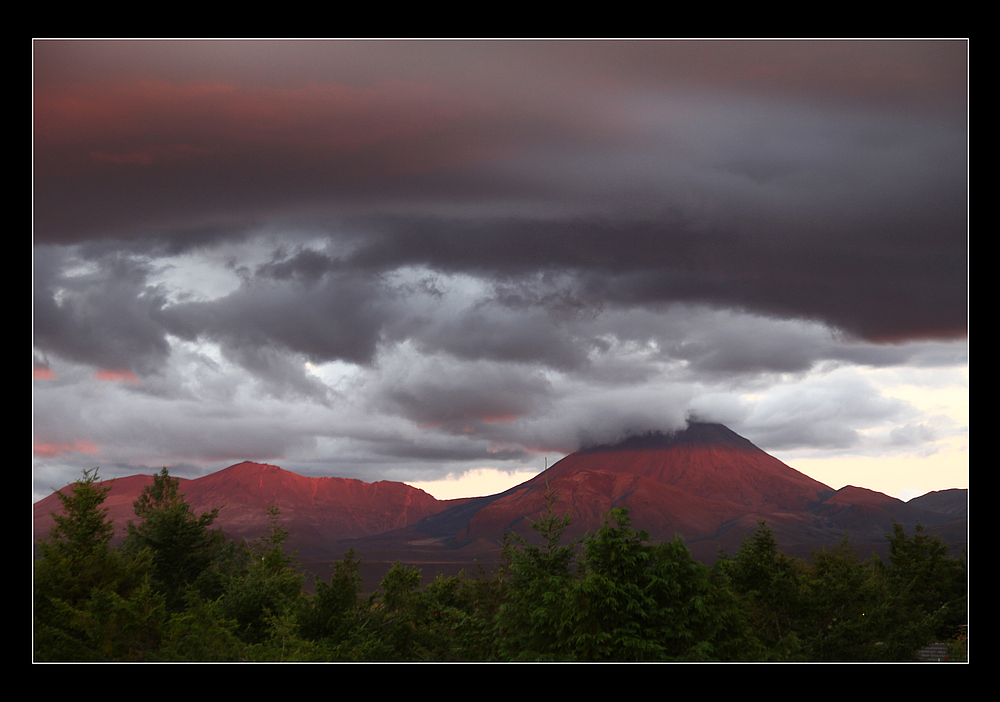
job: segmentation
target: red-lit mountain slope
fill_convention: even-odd
[[[657,482],[671,485],[704,499],[735,504],[744,509],[768,511],[801,510],[816,502],[820,493],[831,490],[827,486],[791,468],[720,424],[690,423],[687,429],[670,435],[656,434],[629,439],[614,446],[604,446],[578,452],[557,463],[550,472],[552,477],[583,470],[636,474]]]
[[[400,528],[443,510],[454,503],[436,499],[424,491],[399,482],[383,481],[368,483],[359,480],[329,477],[312,478],[298,475],[275,466],[244,462],[188,483],[186,495],[189,503],[199,511],[221,505],[219,525],[232,536],[252,538],[266,531],[268,520],[266,512],[272,503],[280,508],[282,522],[291,534],[290,543],[309,553],[331,540],[365,536]]]
[[[556,514],[569,514],[572,520],[568,536],[579,536],[600,527],[603,516],[614,507],[628,507],[634,527],[648,531],[655,540],[671,540],[676,534],[689,543],[708,542],[700,555],[712,557],[719,546],[733,546],[733,539],[724,535],[733,528],[754,530],[757,520],[779,521],[791,530],[805,527],[807,511],[821,502],[823,495],[835,492],[831,488],[796,471],[720,424],[691,423],[687,429],[670,435],[658,434],[630,438],[616,445],[595,447],[572,454],[534,478],[499,495],[484,498],[444,511],[405,530],[434,536],[451,549],[498,542],[505,530],[532,537],[530,523],[544,511],[548,491],[559,496],[554,508]]]
[[[848,486],[837,491],[796,471],[720,424],[691,423],[684,431],[631,438],[612,446],[595,447],[573,453],[532,479],[499,494],[462,500],[441,501],[403,483],[303,477],[270,465],[243,463],[195,480],[181,480],[181,490],[196,513],[220,507],[217,526],[236,539],[254,539],[268,530],[267,508],[275,503],[290,534],[289,544],[314,571],[325,577],[328,563],[338,560],[353,546],[375,578],[396,560],[451,574],[478,561],[488,564],[499,552],[506,531],[532,538],[531,523],[545,511],[547,493],[556,493],[555,513],[572,517],[567,539],[597,530],[609,509],[628,506],[634,528],[646,530],[655,542],[681,536],[697,559],[712,562],[721,548],[733,555],[762,519],[771,527],[779,544],[788,554],[807,558],[811,549],[836,545],[846,533],[860,552],[883,551],[894,518],[911,530],[916,523],[939,529],[950,545],[962,548],[967,528],[967,490],[944,491],[906,502],[863,488]],[[115,480],[106,505],[120,530],[133,517],[131,504],[152,477],[136,476]],[[60,507],[54,494],[35,505],[35,534],[47,534],[52,524],[49,512]]]
[[[862,551],[883,543],[894,518],[912,527],[918,521],[930,525],[942,522],[946,515],[928,511],[874,491],[849,486],[837,491],[787,466],[722,425],[691,422],[685,431],[631,438],[612,446],[594,447],[574,453],[529,481],[496,495],[476,499],[441,512],[395,533],[368,540],[372,548],[388,548],[393,536],[399,548],[421,546],[428,561],[435,544],[441,552],[486,551],[499,544],[505,530],[532,538],[531,522],[545,511],[547,493],[556,493],[555,514],[568,514],[573,522],[566,535],[573,538],[598,529],[608,509],[628,506],[633,527],[648,531],[654,541],[682,538],[698,559],[713,561],[720,547],[733,554],[762,521],[768,522],[781,546],[793,555],[808,556],[810,549],[836,545],[846,532]]]
[[[224,530],[231,538],[252,540],[265,533],[269,526],[268,508],[275,504],[281,511],[281,521],[290,534],[288,545],[308,558],[318,550],[325,555],[327,543],[341,539],[361,537],[399,528],[447,508],[455,502],[437,500],[425,492],[402,483],[385,481],[369,483],[357,480],[327,477],[317,478],[300,476],[272,465],[244,462],[195,480],[180,479],[180,490],[195,513],[199,514],[215,508],[220,510],[215,526]],[[111,481],[112,489],[105,504],[120,536],[124,533],[126,521],[135,519],[132,503],[152,480],[151,476],[132,476]],[[34,505],[36,537],[47,534],[53,524],[50,513],[62,509],[57,495],[53,494]]]

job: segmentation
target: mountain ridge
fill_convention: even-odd
[[[196,479],[179,478],[181,491],[195,513],[220,508],[216,525],[232,538],[252,540],[268,529],[267,508],[276,503],[289,536],[288,546],[325,578],[324,564],[338,560],[349,547],[373,564],[401,562],[452,571],[497,558],[507,531],[532,539],[531,522],[545,510],[549,492],[558,495],[554,510],[573,519],[566,538],[578,538],[599,528],[604,515],[614,507],[628,507],[634,527],[647,531],[655,542],[681,537],[697,559],[708,562],[722,549],[733,554],[759,521],[766,521],[788,554],[806,557],[811,549],[836,545],[846,532],[860,551],[883,549],[894,519],[911,528],[917,523],[943,529],[955,548],[965,544],[967,490],[941,491],[905,502],[866,488],[849,486],[836,490],[789,467],[723,425],[691,421],[687,430],[643,435],[573,453],[527,481],[494,495],[440,501],[422,490],[399,482],[301,476],[273,465],[245,461]],[[153,476],[130,476],[112,481],[106,505],[121,538],[126,520],[134,519],[131,504]],[[35,504],[35,538],[51,530],[51,515],[61,504],[55,494]]]

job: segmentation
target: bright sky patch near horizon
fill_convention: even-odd
[[[500,492],[583,445],[682,427],[688,417],[721,422],[793,467],[835,488],[851,484],[901,497],[968,485],[968,41],[38,41],[33,42],[33,491],[36,501],[97,465],[103,479],[160,470],[193,479],[244,460],[267,462],[304,475],[404,481],[444,498]]]

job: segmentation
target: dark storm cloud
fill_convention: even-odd
[[[35,346],[74,361],[93,365],[102,369],[148,372],[160,367],[170,352],[163,327],[158,318],[166,302],[163,289],[148,283],[149,266],[129,257],[115,256],[94,260],[68,260],[62,251],[51,247],[35,247],[34,255],[33,324]]]
[[[550,405],[549,398],[552,391],[550,384],[541,373],[512,366],[486,363],[460,363],[432,357],[421,361],[418,365],[408,364],[399,376],[388,379],[384,394],[385,401],[418,424],[440,426],[451,432],[460,433],[467,431],[470,425],[505,423],[540,412]]]
[[[407,265],[502,279],[561,269],[576,277],[575,292],[625,307],[683,301],[819,320],[873,340],[965,333],[966,202],[964,125],[932,98],[964,105],[964,45],[959,42],[784,42],[436,43],[190,44],[106,46],[53,42],[41,44],[36,94],[35,241],[77,241],[87,237],[171,236],[178,241],[217,225],[221,232],[273,218],[412,205],[424,209],[476,203],[516,203],[569,208],[564,216],[401,216],[360,221],[346,265],[384,271]],[[103,80],[65,82],[75,71],[45,57],[51,53],[103,61]],[[326,264],[313,253],[274,268],[273,275],[313,275]],[[276,61],[291,71],[281,83],[253,75],[258,61]],[[344,343],[343,358],[370,358],[371,344],[360,340]],[[373,78],[358,57],[376,52],[390,71]],[[471,82],[448,62],[462,56],[482,78]],[[191,55],[207,57],[200,76]],[[667,89],[690,97],[665,99]]]
[[[479,91],[455,92],[449,85],[423,80],[400,80],[388,74],[359,86],[328,75],[319,80],[289,78],[282,86],[217,77],[209,66],[204,77],[181,80],[156,77],[111,79],[67,84],[42,76],[35,81],[35,233],[40,240],[67,243],[105,237],[127,239],[178,230],[245,225],[270,217],[326,212],[332,207],[437,198],[444,192],[458,201],[477,200],[498,189],[524,190],[515,178],[508,183],[473,168],[495,157],[542,141],[567,146],[589,136],[587,126],[574,126],[572,117],[560,108],[557,115],[498,107],[494,98]]]
[[[444,351],[457,358],[469,360],[489,360],[520,363],[537,363],[563,370],[577,369],[587,363],[587,339],[579,338],[569,329],[562,328],[543,312],[533,310],[517,313],[486,303],[460,312],[453,317],[445,317],[428,323],[413,333],[413,338],[422,350],[429,352]]]
[[[763,447],[856,447],[871,426],[895,426],[890,444],[915,447],[942,430],[842,369],[964,365],[967,324],[967,48],[964,42],[38,42],[35,61],[34,224],[34,354],[52,384],[36,397],[36,423],[44,454],[89,461],[97,444],[114,461],[190,448],[190,459],[238,457],[246,433],[245,455],[304,467],[335,459],[340,473],[433,477],[460,470],[681,426],[690,412],[741,429]],[[135,383],[98,382],[93,369],[134,372]]]
[[[300,354],[315,362],[342,360],[363,364],[369,363],[374,356],[388,312],[384,304],[387,292],[375,278],[349,272],[342,275],[331,275],[318,282],[287,280],[257,282],[256,278],[222,299],[175,304],[163,314],[168,329],[179,337],[190,340],[201,338],[213,340],[231,348],[246,347],[258,349],[275,345]]]
[[[497,220],[472,224],[445,220],[398,223],[394,229],[366,240],[350,258],[349,265],[378,268],[418,264],[445,271],[464,271],[503,280],[530,277],[539,272],[562,271],[573,280],[560,292],[563,298],[625,307],[679,302],[700,303],[820,321],[870,339],[963,335],[966,330],[966,231],[963,194],[957,192],[943,204],[939,198],[915,200],[910,211],[891,218],[856,219],[846,210],[821,221],[806,225],[778,216],[737,221],[705,231],[700,225],[670,213],[655,221],[577,219],[569,222]]]

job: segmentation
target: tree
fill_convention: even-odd
[[[509,597],[510,536],[505,534],[502,554],[490,573],[478,562],[475,575],[470,577],[463,573],[458,594],[462,604],[461,611],[456,621],[453,645],[455,660],[476,661],[494,661],[500,659],[497,631],[499,611]]]
[[[223,662],[244,660],[246,647],[235,634],[237,622],[223,618],[219,602],[206,600],[190,591],[186,607],[181,611],[172,613],[166,623],[159,648],[151,658],[160,662]]]
[[[333,571],[329,583],[315,577],[315,591],[313,596],[301,598],[297,615],[298,633],[304,640],[315,643],[328,661],[359,661],[377,657],[385,658],[389,656],[380,642],[374,596],[364,598],[360,596],[362,581],[360,569],[361,563],[353,549],[349,549],[341,560],[333,565]]]
[[[907,605],[934,618],[934,637],[939,641],[953,638],[959,635],[967,620],[967,568],[965,558],[949,558],[947,548],[938,536],[926,533],[922,525],[917,524],[913,535],[908,537],[903,526],[894,520],[892,532],[886,535],[890,544],[890,575],[900,595]]]
[[[337,645],[350,636],[350,631],[358,625],[359,592],[361,585],[360,562],[353,549],[349,549],[341,560],[333,565],[333,572],[329,584],[315,577],[315,595],[304,602],[298,618],[299,622],[299,630],[302,636],[313,641],[328,640],[332,645]]]
[[[179,490],[179,480],[170,477],[167,469],[163,468],[133,504],[135,515],[141,520],[138,525],[128,521],[125,549],[133,554],[148,548],[152,554],[152,577],[154,588],[164,595],[168,609],[175,612],[186,608],[186,592],[193,587],[201,596],[213,601],[222,594],[222,582],[218,567],[226,540],[222,531],[210,529],[218,514],[218,508],[196,516]]]
[[[68,493],[59,493],[63,512],[53,515],[55,526],[49,536],[39,544],[39,555],[34,568],[34,653],[37,660],[68,661],[120,660],[140,660],[157,645],[165,612],[162,598],[153,591],[149,581],[150,560],[146,552],[132,559],[109,545],[115,528],[103,504],[111,487],[99,483],[97,468],[85,472]]]
[[[729,583],[734,592],[745,600],[753,625],[767,652],[766,657],[779,659],[796,658],[801,644],[796,629],[796,623],[802,607],[804,569],[802,564],[779,550],[772,531],[762,520],[753,535],[743,541],[741,549],[733,559],[724,561]]]
[[[545,494],[546,506],[544,514],[537,522],[532,522],[531,527],[542,538],[543,546],[535,546],[522,537],[516,536],[516,546],[511,548],[505,602],[500,606],[497,618],[499,655],[503,658],[514,660],[567,660],[572,658],[572,652],[568,645],[572,622],[569,594],[574,577],[575,543],[561,544],[562,537],[571,522],[568,515],[555,516],[553,508],[559,497],[555,491],[550,490]]]
[[[968,574],[965,557],[949,558],[948,549],[937,535],[925,533],[923,525],[917,524],[912,536],[908,536],[903,526],[894,520],[891,533],[885,535],[889,540],[889,562],[888,574],[899,601],[899,607],[909,610],[914,618],[929,617],[932,621],[932,633],[921,645],[937,641],[946,641],[961,636],[968,621],[966,592],[968,585]]]
[[[377,636],[367,644],[367,655],[379,660],[416,660],[418,651],[418,626],[420,594],[416,591],[419,587],[421,574],[418,568],[406,566],[397,560],[384,576],[375,595],[371,599],[372,622],[378,631]]]
[[[628,508],[617,508],[608,513],[600,530],[586,541],[579,579],[573,589],[573,611],[576,617],[572,635],[574,654],[580,660],[650,661],[655,660],[701,660],[714,658],[713,644],[721,628],[716,620],[714,595],[706,567],[695,561],[679,538],[667,543],[651,544],[648,532],[632,529]]]
[[[220,616],[237,622],[236,635],[247,644],[263,644],[269,637],[275,624],[281,623],[282,618],[294,618],[302,593],[303,576],[297,568],[294,556],[285,553],[284,546],[289,534],[280,522],[280,510],[276,505],[268,508],[269,530],[244,550],[244,565],[229,575],[220,604]]]
[[[812,567],[808,570],[807,603],[801,626],[804,659],[820,661],[870,661],[893,660],[900,656],[901,643],[911,631],[920,626],[920,618],[914,619],[903,609],[889,586],[883,564],[876,555],[862,562],[845,536],[836,548],[812,552]]]
[[[60,586],[59,596],[69,601],[74,601],[85,595],[93,585],[102,581],[107,560],[111,557],[109,545],[114,533],[114,524],[107,515],[108,510],[102,506],[111,488],[110,484],[104,485],[98,481],[96,468],[91,471],[84,471],[82,478],[76,481],[69,493],[63,492],[56,493],[62,505],[62,513],[52,513],[55,525],[49,536],[38,545],[42,565],[63,568],[63,574],[67,576]]]

